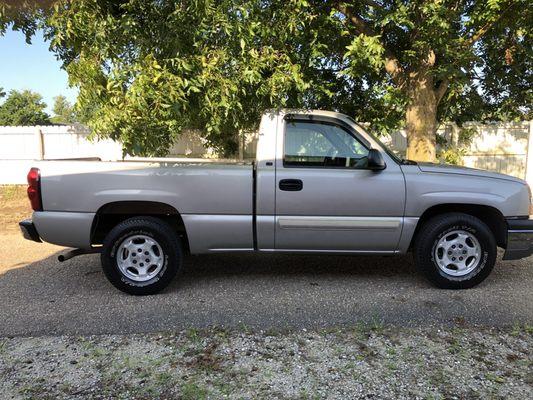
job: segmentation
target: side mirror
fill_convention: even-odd
[[[376,149],[370,149],[368,155],[367,169],[378,171],[379,170],[383,170],[386,168],[386,164],[383,158],[381,152]]]

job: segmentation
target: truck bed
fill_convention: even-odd
[[[115,201],[142,200],[163,202],[171,205],[184,214],[252,214],[253,169],[251,164],[231,162],[208,162],[176,160],[161,161],[152,159],[148,161],[141,160],[110,162],[88,161],[65,161],[34,163],[41,170],[43,207],[45,211],[96,212],[102,205]]]

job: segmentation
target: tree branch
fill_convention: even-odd
[[[353,24],[357,32],[366,36],[372,37],[379,36],[367,23],[363,18],[349,10],[345,3],[337,1],[334,6],[338,10]],[[405,78],[403,69],[394,53],[382,42],[381,43],[385,50],[385,69],[392,77],[395,82],[399,85],[403,85]],[[380,5],[372,1],[369,1],[379,7]],[[367,5],[370,2],[364,1]]]
[[[383,6],[383,5],[375,1],[371,0],[363,0],[363,3],[369,6],[376,8],[382,8]]]
[[[450,81],[446,78],[444,78],[439,84],[435,91],[436,104],[438,105],[446,92],[448,89]]]
[[[348,8],[345,3],[340,2],[336,2],[335,8],[336,8],[350,20],[355,27],[357,31],[367,36],[377,36],[377,34],[361,17],[356,14],[352,13]]]
[[[498,16],[493,20],[488,22],[484,25],[471,37],[464,42],[465,45],[470,46],[477,42],[478,41],[491,29],[494,24],[500,20],[505,13],[507,13],[516,2],[512,1],[509,5],[505,10],[498,14]]]

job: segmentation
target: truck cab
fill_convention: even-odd
[[[263,251],[277,250],[301,252],[367,252],[388,254],[397,253],[402,231],[405,201],[405,183],[401,168],[392,155],[382,149],[379,143],[350,119],[342,114],[331,112],[293,112],[288,111],[264,115],[260,125],[256,164],[256,188],[257,248]]]

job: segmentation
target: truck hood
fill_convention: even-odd
[[[453,174],[476,176],[486,178],[490,178],[511,181],[523,184],[526,184],[526,181],[515,177],[499,173],[459,166],[450,165],[446,164],[424,163],[418,163],[418,166],[422,172],[436,173]]]

